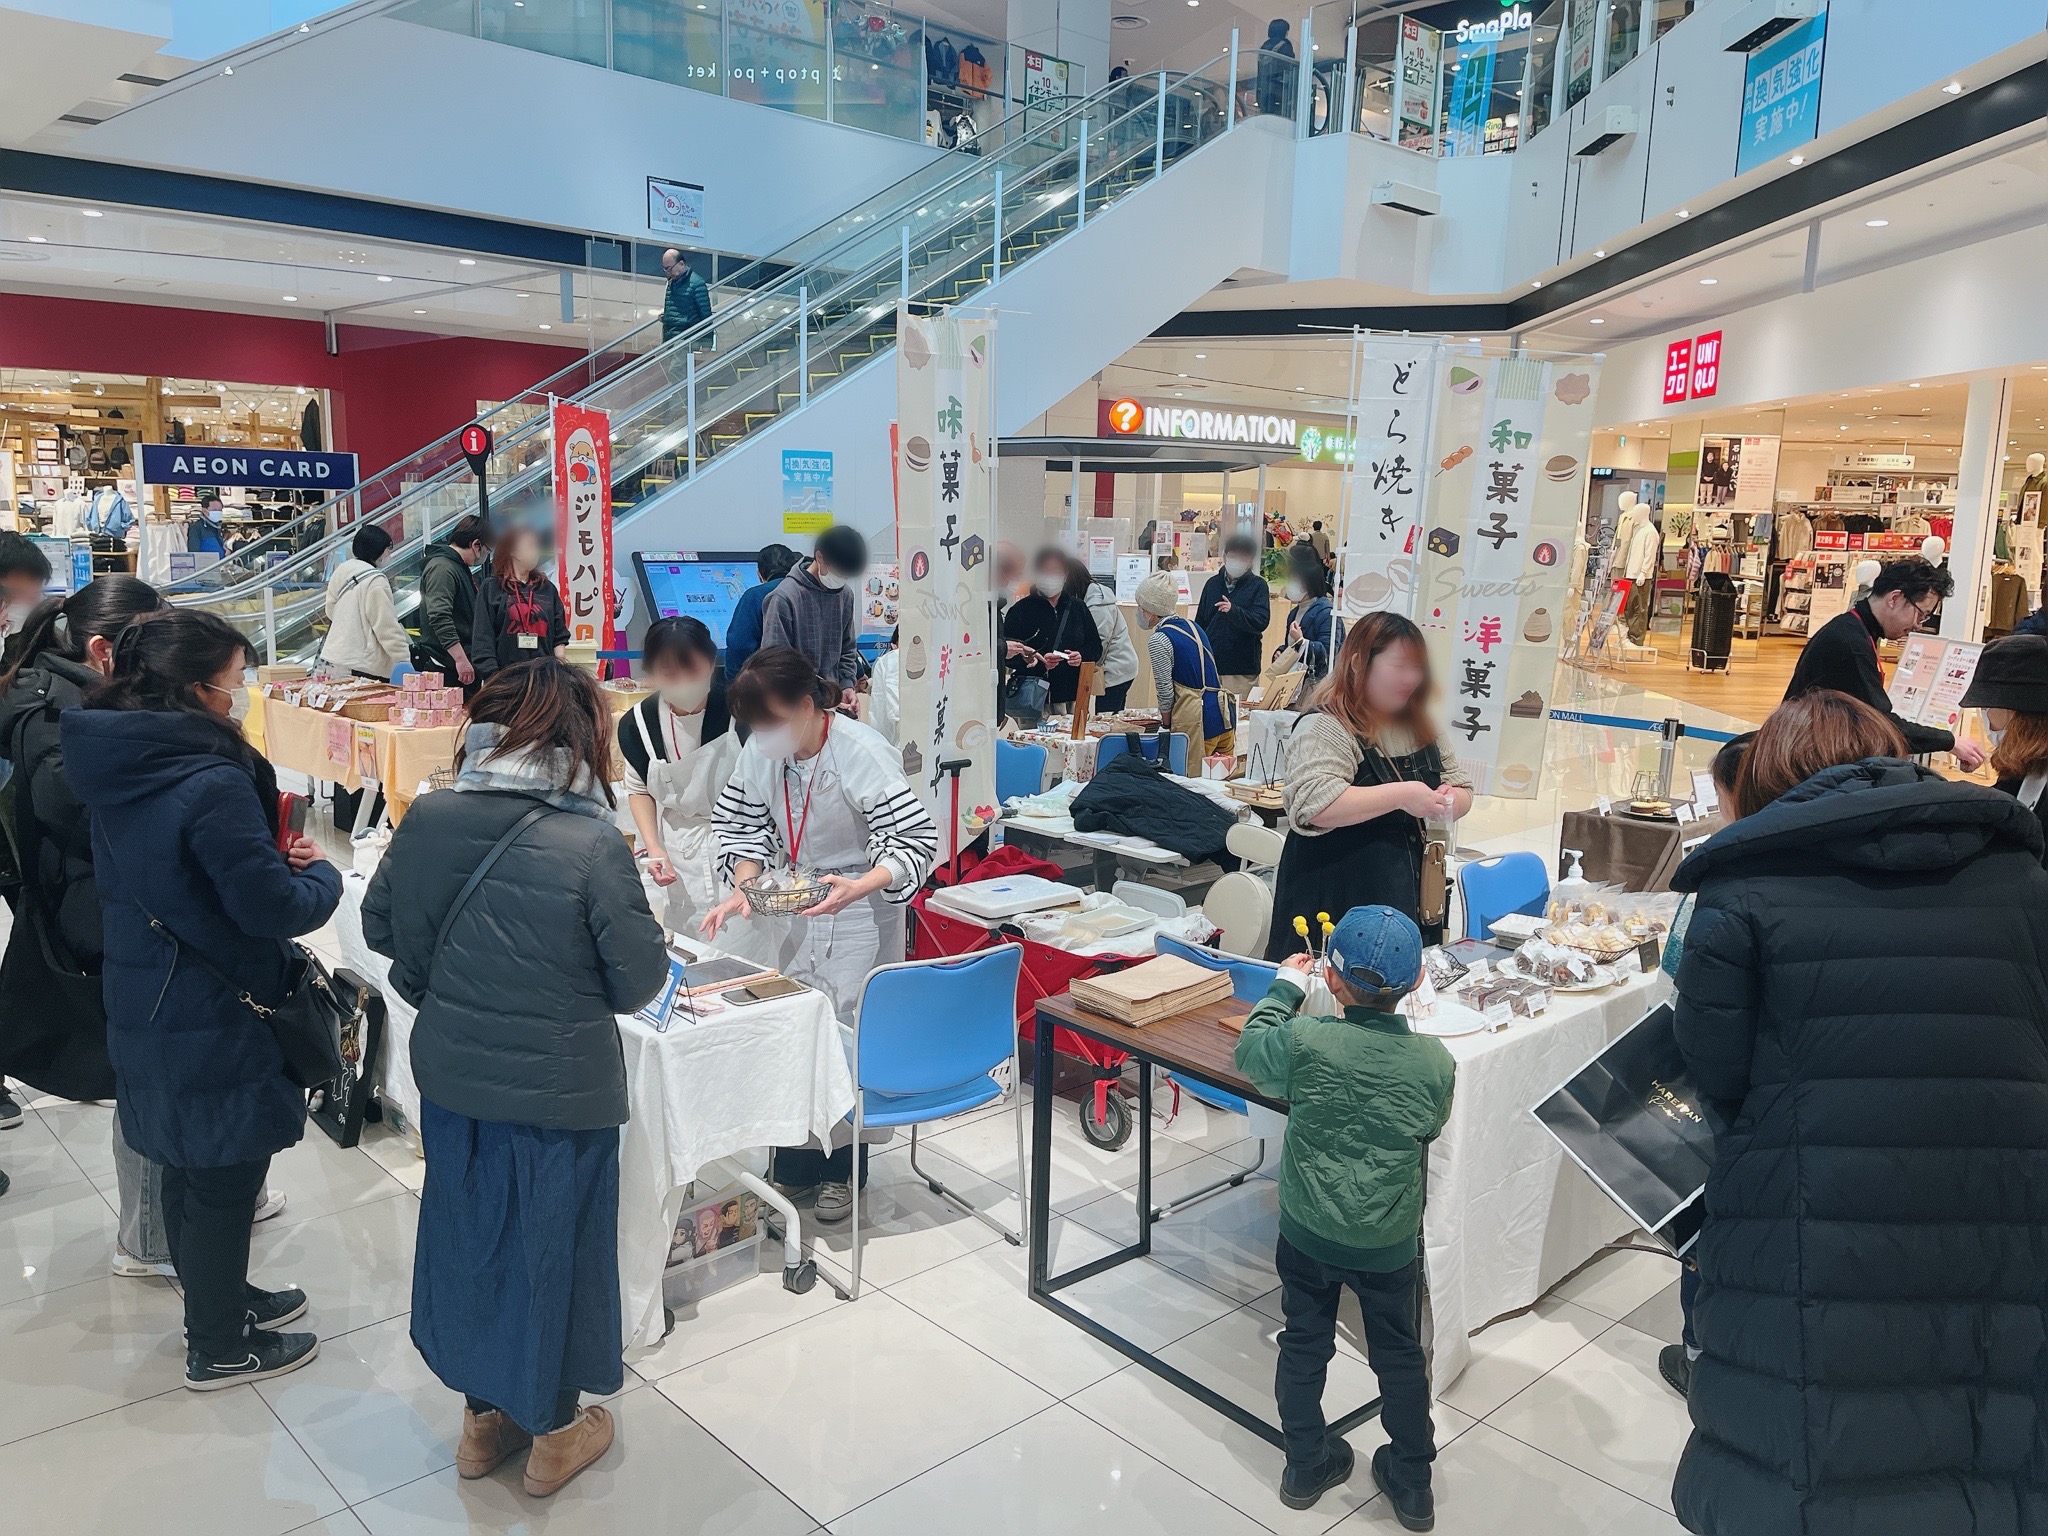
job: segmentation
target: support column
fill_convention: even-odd
[[[1957,583],[1954,596],[1944,605],[1940,632],[1944,638],[1974,640],[1981,638],[1988,605],[2002,469],[2007,453],[2012,400],[2012,384],[2005,376],[1974,379],[1969,388],[1962,446],[1958,467],[1957,505],[1948,563]]]
[[[1100,90],[1107,82],[1110,65],[1111,11],[1109,0],[1007,0],[1007,40],[1012,46],[1040,51],[1084,67],[1085,77],[1071,80],[1069,88],[1077,96]],[[1013,95],[1021,91],[1021,83],[1011,80]]]

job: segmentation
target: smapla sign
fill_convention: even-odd
[[[1510,35],[1533,30],[1535,15],[1520,3],[1508,5],[1500,16],[1486,21],[1460,21],[1455,30],[1455,41],[1459,44],[1497,42]]]
[[[1132,399],[1119,399],[1110,406],[1107,417],[1111,430],[1118,435],[1140,435],[1223,444],[1264,444],[1297,447],[1299,428],[1295,418],[1255,412],[1238,412],[1144,405]]]

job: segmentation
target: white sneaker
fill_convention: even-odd
[[[116,1276],[132,1278],[165,1277],[175,1277],[174,1266],[168,1263],[157,1264],[134,1257],[117,1245],[114,1250],[110,1271]]]
[[[259,1223],[274,1218],[282,1213],[287,1203],[287,1197],[283,1192],[266,1188],[257,1205],[254,1216],[254,1222]]]
[[[851,1181],[828,1181],[821,1184],[813,1209],[814,1220],[822,1224],[835,1225],[850,1218],[853,1210],[854,1190]]]

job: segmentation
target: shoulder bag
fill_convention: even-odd
[[[1448,845],[1443,839],[1430,836],[1424,823],[1425,827],[1418,870],[1419,881],[1418,916],[1422,927],[1442,926],[1447,920],[1449,889],[1448,862]],[[1376,745],[1368,745],[1368,751],[1385,763],[1397,782],[1406,782],[1408,778],[1394,758]],[[1436,757],[1437,771],[1441,774],[1441,755],[1433,744],[1421,750]]]

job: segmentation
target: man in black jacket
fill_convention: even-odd
[[[1965,771],[1974,771],[1986,758],[1977,742],[1957,739],[1950,732],[1905,721],[1892,711],[1877,653],[1879,640],[1901,640],[1927,624],[1955,586],[1950,571],[1916,556],[1887,563],[1873,583],[1868,597],[1821,627],[1809,638],[1784,696],[1787,700],[1820,688],[1842,692],[1886,714],[1901,731],[1914,755],[1952,751]]]
[[[1210,641],[1223,688],[1241,696],[1250,692],[1260,676],[1265,649],[1264,638],[1270,619],[1270,590],[1257,567],[1260,552],[1257,541],[1248,534],[1236,534],[1226,541],[1222,569],[1210,577],[1201,593],[1195,620]]]
[[[423,642],[465,688],[475,684],[477,674],[466,650],[472,633],[477,585],[474,569],[487,557],[493,539],[486,519],[474,514],[460,518],[443,541],[430,545],[424,554],[419,581],[421,634]]]

